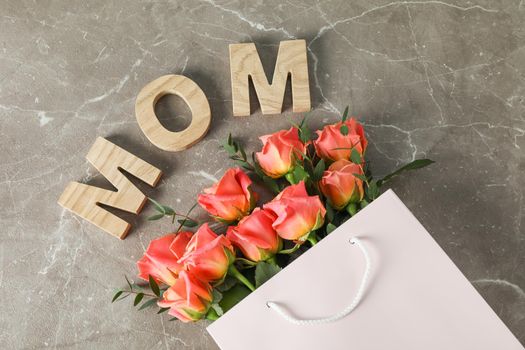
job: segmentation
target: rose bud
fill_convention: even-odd
[[[234,262],[235,257],[233,248],[229,240],[223,235],[216,235],[209,227],[205,222],[193,236],[187,245],[185,252],[179,262],[196,277],[202,281],[208,282],[218,282],[222,281],[228,271],[229,266]]]
[[[260,139],[263,143],[262,151],[256,153],[256,157],[259,164],[264,173],[273,178],[279,178],[290,172],[298,159],[302,159],[302,154],[306,153],[306,146],[300,139],[298,129],[293,127],[288,130],[282,130],[272,134],[260,137]]]
[[[362,175],[363,173],[361,166],[345,159],[341,159],[333,163],[329,167],[324,173],[320,183],[321,190],[328,199],[333,207],[338,210],[342,209],[350,203],[356,203],[362,201],[364,194],[363,181],[353,175],[356,174]]]
[[[179,258],[172,253],[170,246],[176,241],[180,242],[180,244],[186,245],[189,241],[192,234],[189,232],[182,232],[178,234],[169,234],[160,238],[152,240],[142,258],[136,263],[139,270],[139,277],[147,281],[149,280],[149,276],[153,277],[157,283],[163,283],[169,285],[173,285],[179,272],[182,270],[183,266],[178,261]]]
[[[280,238],[277,234],[272,225],[276,218],[274,214],[267,210],[255,209],[250,215],[242,219],[237,226],[231,226],[228,228],[227,237],[233,245],[240,249],[244,256],[248,259],[256,262],[266,260],[273,257],[279,251],[282,246],[282,242]]]
[[[173,285],[163,293],[162,300],[158,301],[158,306],[162,308],[170,308],[168,313],[173,316],[184,322],[189,322],[196,321],[203,318],[206,314],[212,301],[212,288],[208,283],[200,281],[187,271],[181,271],[179,277]]]
[[[257,200],[257,195],[250,188],[252,181],[243,171],[238,168],[233,168],[228,170],[220,180],[210,188],[204,190],[204,192],[198,196],[198,203],[211,215],[220,221],[229,222],[233,222],[238,220],[247,215],[253,208]]]
[[[300,243],[304,242],[308,237],[309,233],[317,229],[323,225],[326,210],[318,196],[309,196],[306,191],[304,180],[295,185],[288,186],[270,202],[264,205],[264,209],[272,211],[277,217],[273,224],[274,228],[280,237]]]
[[[364,154],[368,143],[365,136],[363,127],[353,118],[350,119],[343,122],[339,122],[335,124],[325,126],[321,131],[317,131],[318,137],[314,142],[313,141],[317,155],[326,161],[336,161],[340,159],[350,159],[352,149],[356,149],[362,157]],[[341,128],[344,124],[348,131],[345,136],[341,131]]]

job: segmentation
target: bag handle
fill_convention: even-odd
[[[331,316],[322,318],[312,319],[302,319],[294,317],[278,304],[272,301],[268,301],[266,304],[269,308],[273,310],[287,321],[293,324],[300,325],[310,325],[330,323],[337,321],[345,317],[355,309],[360,302],[364,294],[366,285],[371,272],[371,260],[368,251],[360,240],[360,239],[354,237],[349,241],[352,245],[356,245],[361,251],[364,257],[366,264],[365,270],[357,292],[353,300],[346,308]]]

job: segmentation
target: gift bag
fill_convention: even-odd
[[[392,191],[388,191],[293,262],[208,327],[209,332],[222,350],[252,350],[285,349],[318,350],[377,350],[382,349],[423,350],[517,350],[523,347],[425,229]]]

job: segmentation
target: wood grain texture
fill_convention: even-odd
[[[197,84],[187,77],[180,75],[166,75],[156,79],[145,86],[140,92],[137,97],[135,105],[135,112],[138,123],[140,127],[148,139],[156,146],[166,151],[176,152],[187,149],[202,139],[208,131],[211,121],[211,110],[207,99],[203,91]],[[177,95],[183,99],[190,109],[192,113],[192,119],[188,128],[179,132],[174,132],[167,129],[162,125],[155,114],[154,108],[159,99],[167,94],[173,94]]]
[[[128,222],[109,212],[98,205],[100,203],[129,212],[136,214],[140,212],[148,198],[125,177],[120,169],[123,169],[153,187],[158,183],[162,174],[160,170],[132,154],[99,136],[86,156],[89,162],[117,188],[116,192],[76,182],[69,182],[58,201],[60,205],[92,223],[107,232],[121,239],[125,238],[131,226]]]
[[[290,74],[291,78],[293,112],[308,112],[311,108],[308,69],[307,63],[306,44],[305,40],[290,40],[280,42],[274,73],[271,83],[268,82],[257,50],[253,43],[233,44],[229,45],[233,111],[233,116],[250,116],[249,77],[252,79],[263,114],[278,114],[282,112],[282,108],[287,79]]]

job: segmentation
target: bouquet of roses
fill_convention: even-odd
[[[192,209],[184,215],[151,199],[158,213],[148,219],[156,220],[166,216],[171,217],[173,222],[178,218],[179,226],[175,232],[151,241],[144,255],[137,263],[140,278],[147,282],[135,284],[126,279],[129,288],[116,291],[113,302],[134,294],[134,305],[142,309],[157,305],[159,314],[166,311],[176,319],[187,322],[203,319],[216,319],[274,275],[293,260],[367,205],[378,196],[381,186],[393,177],[404,171],[423,167],[433,162],[427,159],[415,160],[382,179],[376,179],[372,176],[369,163],[365,159],[368,142],[362,125],[353,118],[347,119],[348,107],[340,122],[326,126],[313,138],[304,118],[300,124],[260,138],[264,146],[249,159],[241,145],[230,136],[223,146],[239,167],[229,169],[219,181],[198,196],[198,203],[216,222],[199,224],[189,216]],[[273,199],[260,203],[263,193],[272,193]],[[195,233],[187,230],[199,226]]]

